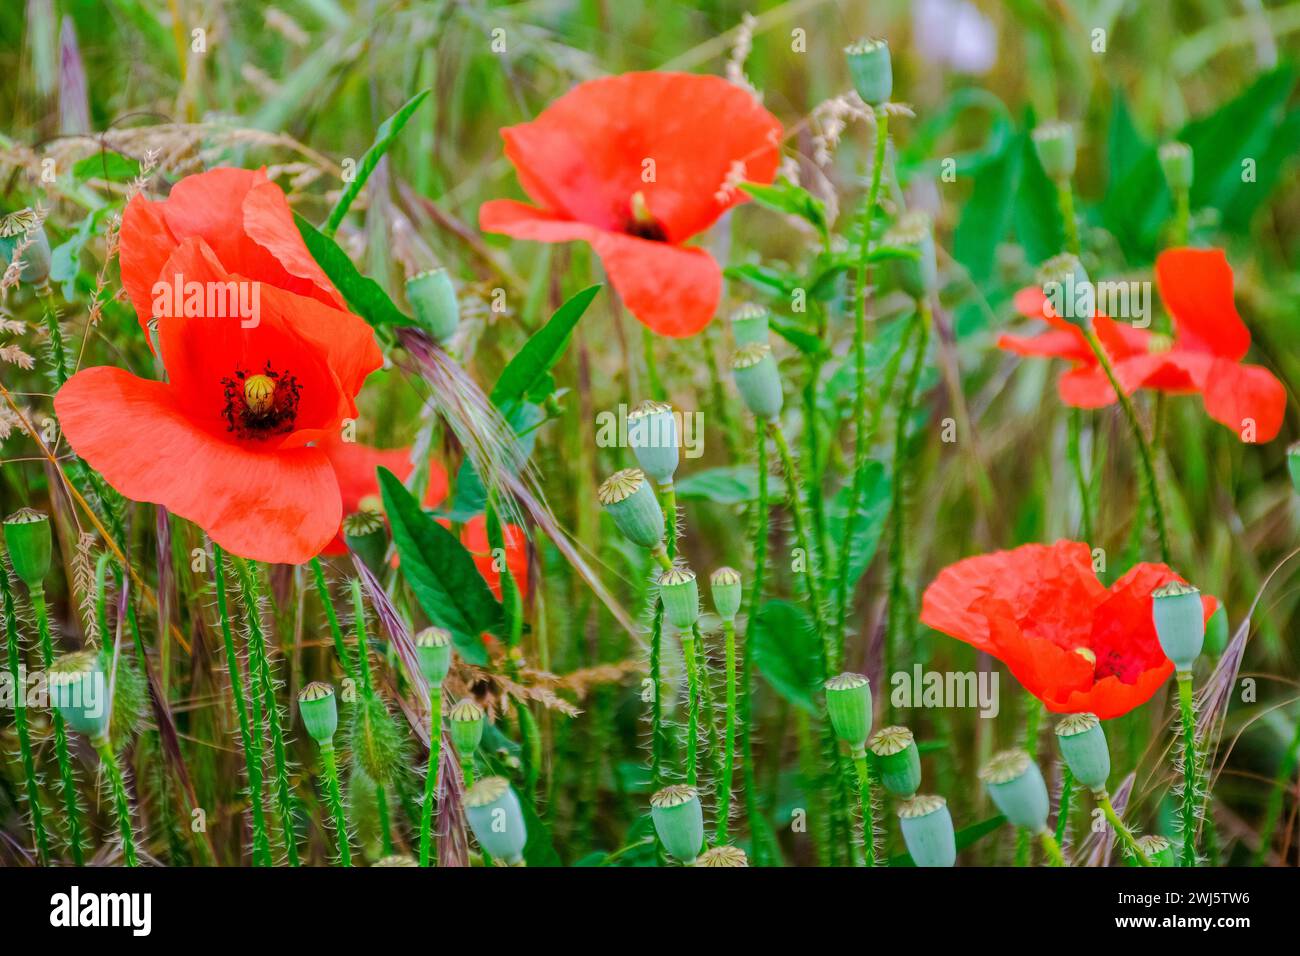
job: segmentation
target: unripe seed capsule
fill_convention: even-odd
[[[1032,134],[1033,145],[1043,169],[1052,180],[1059,182],[1067,181],[1074,174],[1076,163],[1076,148],[1073,128],[1068,123],[1053,122],[1040,125],[1035,128]]]
[[[110,729],[111,709],[108,697],[108,684],[100,654],[92,649],[62,655],[51,666],[46,679],[51,705],[57,708],[70,728],[98,742],[107,737]]]
[[[631,468],[618,471],[605,480],[598,489],[598,499],[621,532],[636,545],[653,550],[663,542],[665,529],[664,513],[642,470]]]
[[[1174,581],[1152,591],[1153,620],[1161,648],[1179,672],[1190,672],[1203,647],[1205,635],[1203,604],[1199,590],[1191,585]]]
[[[720,567],[710,575],[710,586],[713,603],[718,616],[724,620],[733,621],[741,606],[743,594],[742,579],[740,573],[729,567]]]
[[[452,659],[452,637],[449,631],[440,627],[433,626],[424,629],[417,634],[415,640],[417,655],[421,671],[432,688],[439,688],[449,671]]]
[[[883,785],[890,792],[901,797],[911,797],[918,791],[921,780],[921,767],[919,753],[913,734],[908,728],[901,726],[890,726],[877,731],[870,739],[871,750],[875,754]]]
[[[0,256],[6,265],[13,260],[19,246],[26,240],[27,245],[18,256],[24,263],[20,276],[22,281],[34,286],[41,286],[48,281],[52,262],[52,255],[47,235],[35,212],[29,207],[0,217]]]
[[[440,345],[452,337],[459,325],[459,305],[454,285],[447,269],[441,267],[414,275],[406,283],[406,294],[418,324],[428,332]]]
[[[953,867],[956,860],[956,844],[953,823],[944,798],[933,795],[919,795],[903,801],[898,811],[904,842],[913,861],[918,867]]]
[[[1137,838],[1137,844],[1152,865],[1158,867],[1172,867],[1176,865],[1175,854],[1170,840],[1157,834],[1149,834]]]
[[[44,513],[28,508],[21,508],[3,521],[4,538],[15,573],[30,589],[42,587],[51,565],[52,553],[52,539],[49,518]]]
[[[889,260],[892,274],[899,287],[915,300],[920,300],[935,292],[938,286],[938,274],[931,219],[927,214],[919,210],[905,213],[884,236],[882,242],[887,246],[897,247],[916,253],[915,257],[902,256]]]
[[[381,515],[375,511],[362,510],[349,515],[343,521],[343,535],[348,548],[355,552],[370,571],[377,576],[381,574],[384,568],[388,542],[385,523]]]
[[[644,474],[659,485],[671,485],[679,463],[680,443],[676,420],[671,406],[663,402],[647,401],[639,405],[628,414],[628,441]]]
[[[699,612],[699,600],[698,585],[695,574],[689,568],[673,567],[662,572],[659,578],[660,595],[663,603],[664,613],[672,625],[681,630],[689,630],[698,622]]]
[[[698,867],[749,867],[749,862],[745,852],[742,848],[726,845],[722,845],[710,849],[704,852],[694,864]]]
[[[767,344],[769,339],[769,313],[766,308],[752,303],[746,303],[734,310],[730,318],[733,340],[737,348],[752,344]]]
[[[338,725],[338,716],[336,695],[331,685],[321,682],[311,682],[298,693],[298,702],[303,725],[309,736],[320,745],[332,744]]]
[[[450,728],[453,744],[462,760],[470,759],[481,743],[485,728],[484,712],[473,700],[466,698],[457,702],[449,711]]]
[[[1194,157],[1191,149],[1186,143],[1172,141],[1160,145],[1158,152],[1159,162],[1169,188],[1174,191],[1189,190],[1194,180]]]
[[[834,731],[838,739],[850,745],[855,753],[863,750],[870,735],[872,720],[872,697],[868,678],[861,674],[844,673],[825,681],[827,711]]]
[[[684,785],[670,785],[655,793],[650,799],[652,820],[661,843],[670,855],[688,865],[694,863],[701,853],[704,837],[702,806],[695,788]]]
[[[1107,740],[1099,719],[1091,713],[1080,713],[1067,716],[1057,724],[1056,733],[1063,758],[1075,779],[1092,790],[1105,790],[1109,776],[1111,764]]]
[[[888,43],[883,39],[863,38],[845,48],[846,59],[854,86],[863,101],[874,107],[887,102],[892,94],[892,65]]]
[[[521,864],[527,839],[527,831],[518,797],[503,776],[489,776],[475,783],[464,796],[464,805],[468,822],[480,846],[495,859],[503,861],[509,865]]]
[[[733,354],[732,365],[734,378],[739,392],[748,409],[761,421],[776,421],[783,406],[783,391],[778,367],[769,346],[762,344],[751,344],[740,348]]]
[[[996,754],[978,774],[985,784],[994,803],[1011,824],[1028,828],[1033,833],[1045,831],[1049,807],[1049,800],[1046,785],[1038,766],[1023,749],[1013,749]]]
[[[1037,279],[1048,300],[1047,307],[1059,317],[1082,328],[1089,328],[1096,313],[1096,291],[1084,267],[1077,257],[1069,253],[1063,253],[1049,259],[1040,266]]]

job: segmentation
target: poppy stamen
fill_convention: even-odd
[[[638,191],[632,195],[630,202],[631,220],[626,230],[629,234],[646,240],[662,242],[667,241],[667,234],[650,209],[644,192]]]
[[[250,374],[245,370],[237,369],[233,378],[223,378],[225,404],[222,410],[229,430],[242,439],[261,439],[290,432],[295,422],[301,393],[301,386],[292,374],[274,371],[269,361],[262,372]]]

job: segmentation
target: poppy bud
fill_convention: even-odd
[[[1028,828],[1033,833],[1045,831],[1049,807],[1049,799],[1045,782],[1038,766],[1023,749],[1013,749],[996,754],[979,773],[979,777],[985,783],[992,801],[1011,824]]]
[[[664,513],[642,470],[631,468],[618,471],[606,479],[598,488],[598,499],[623,534],[634,543],[644,548],[653,549],[662,543],[665,531]]]
[[[765,344],[750,344],[740,348],[734,353],[732,361],[733,373],[737,387],[745,404],[758,419],[765,421],[776,421],[783,407],[783,394],[779,371],[769,346]]]
[[[475,783],[464,796],[464,804],[467,820],[480,846],[494,858],[511,865],[519,865],[523,860],[523,853],[527,840],[527,832],[519,799],[504,776],[489,776]]]
[[[1205,635],[1203,606],[1199,590],[1193,586],[1180,582],[1171,582],[1152,591],[1154,623],[1161,648],[1179,672],[1190,672],[1203,646]]]
[[[376,867],[419,867],[418,862],[411,856],[407,854],[391,854],[380,859],[371,866]]]
[[[377,576],[383,571],[388,544],[384,520],[376,511],[362,510],[347,516],[343,523],[343,535],[348,548],[357,554],[369,570]]]
[[[1191,148],[1185,143],[1173,141],[1162,144],[1158,151],[1159,162],[1169,188],[1173,191],[1185,191],[1191,188],[1194,176],[1194,160]]]
[[[456,291],[447,269],[440,267],[414,275],[406,283],[406,294],[418,324],[423,328],[440,344],[451,338],[459,325],[459,306]]]
[[[24,264],[20,277],[22,281],[35,286],[44,285],[48,280],[51,264],[51,250],[45,230],[32,209],[26,208],[0,218],[0,249],[5,265],[12,261],[20,245],[26,240],[27,244],[18,255]]]
[[[299,709],[303,724],[309,736],[323,747],[331,746],[338,724],[338,716],[336,695],[331,685],[321,682],[312,682],[305,686],[298,694]]]
[[[1069,181],[1075,170],[1076,162],[1076,148],[1073,128],[1069,124],[1061,122],[1051,122],[1036,127],[1032,133],[1032,141],[1039,160],[1044,170],[1051,179],[1057,182]]]
[[[1099,719],[1092,713],[1077,713],[1066,716],[1057,724],[1056,732],[1063,759],[1076,780],[1094,791],[1105,789],[1110,773],[1110,758],[1107,740]]]
[[[1172,867],[1176,865],[1175,854],[1170,840],[1157,834],[1149,834],[1137,838],[1137,844],[1150,863],[1156,867]]]
[[[449,712],[451,736],[454,745],[462,760],[470,759],[481,743],[485,727],[484,711],[473,700],[466,698],[457,702]]]
[[[1062,253],[1044,262],[1039,268],[1038,281],[1047,299],[1046,308],[1051,310],[1054,315],[1081,327],[1089,327],[1096,312],[1095,289],[1082,263],[1072,254]]]
[[[50,524],[47,514],[29,508],[21,508],[3,521],[4,538],[15,573],[30,589],[41,588],[51,566],[52,544]]]
[[[1206,625],[1205,645],[1203,650],[1215,657],[1220,656],[1226,648],[1230,635],[1229,623],[1225,606],[1221,602],[1216,608]]]
[[[382,698],[375,694],[366,694],[361,697],[354,708],[350,733],[350,744],[356,761],[369,778],[381,784],[391,781],[402,761],[403,736]]]
[[[877,731],[870,739],[870,746],[877,759],[877,764],[884,787],[895,795],[906,798],[914,795],[919,788],[921,780],[921,767],[919,753],[913,734],[908,728],[901,726],[890,726]]]
[[[824,682],[827,711],[835,734],[841,741],[848,743],[855,753],[862,751],[870,735],[872,720],[872,699],[869,681],[863,674],[843,673]]]
[[[674,626],[682,630],[689,630],[698,622],[699,612],[699,599],[698,586],[695,574],[688,568],[673,567],[665,570],[660,574],[658,582],[665,615]]]
[[[717,613],[723,620],[734,621],[742,602],[743,592],[742,577],[736,570],[725,566],[717,569],[710,575],[710,586],[713,603]]]
[[[844,49],[854,88],[865,103],[874,106],[886,103],[892,94],[892,69],[890,52],[887,40],[864,37]]]
[[[894,280],[900,288],[915,300],[920,300],[937,290],[938,276],[935,247],[930,216],[919,210],[904,214],[883,237],[884,244],[917,253],[916,257],[902,256],[889,260]]]
[[[445,629],[435,626],[423,629],[416,636],[415,641],[420,670],[433,689],[440,688],[450,668],[452,657],[452,641],[450,632]]]
[[[660,841],[669,854],[688,865],[694,863],[700,854],[704,838],[704,829],[702,807],[696,788],[684,785],[671,785],[656,792],[650,799],[652,820]]]
[[[705,851],[698,859],[694,865],[698,867],[749,867],[749,862],[745,852],[742,848],[726,845],[721,845]]]
[[[752,344],[767,344],[769,336],[769,311],[758,304],[746,303],[734,310],[730,317],[733,340],[737,348]]]
[[[644,474],[660,485],[671,485],[679,463],[679,439],[676,420],[669,404],[645,400],[628,414],[628,441]]]
[[[956,844],[953,823],[944,798],[934,795],[918,795],[904,801],[899,808],[900,827],[906,847],[916,867],[953,867],[956,860]]]
[[[54,661],[48,672],[47,683],[51,705],[58,709],[69,728],[97,742],[109,735],[111,712],[108,697],[108,683],[100,654],[92,649],[66,654]]]

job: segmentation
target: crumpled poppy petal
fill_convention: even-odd
[[[154,287],[161,277],[165,266],[178,242],[167,225],[162,209],[162,204],[149,201],[138,192],[128,203],[123,213],[119,235],[119,258],[122,283],[136,311],[138,321],[152,350],[154,345],[147,326],[153,317]]]
[[[324,453],[311,447],[288,450],[258,450],[218,438],[189,420],[176,405],[168,384],[143,380],[112,366],[82,369],[67,382],[54,398],[62,430],[77,453],[121,494],[133,500],[157,503],[201,526],[215,542],[232,553],[253,560],[297,565],[314,557],[335,534],[343,514],[335,476]]]
[[[1034,336],[1019,336],[1008,334],[1001,334],[996,342],[999,348],[1028,357],[1051,357],[1086,362],[1092,360],[1092,354],[1087,345],[1081,341],[1077,333],[1054,329]]]
[[[472,517],[463,527],[461,534],[462,544],[470,553],[479,572],[498,601],[502,599],[500,575],[492,554],[487,531],[486,516],[481,514]],[[528,547],[526,533],[515,524],[503,523],[502,534],[506,563],[521,595],[526,597],[528,590]]]
[[[292,212],[282,189],[264,177],[250,188],[242,203],[244,228],[250,238],[269,252],[286,273],[287,281],[275,283],[281,288],[316,300],[327,306],[339,309],[347,309],[344,300],[310,254],[294,221]]]
[[[1219,359],[1214,359],[1202,391],[1206,414],[1236,432],[1240,438],[1248,434],[1250,423],[1254,424],[1254,441],[1268,442],[1279,434],[1285,416],[1287,397],[1285,386],[1264,367]]]
[[[1156,280],[1160,295],[1175,324],[1179,346],[1211,353],[1232,361],[1241,360],[1248,351],[1251,339],[1249,331],[1237,312],[1233,296],[1234,283],[1232,270],[1222,249],[1179,248],[1164,251],[1158,256],[1155,269]]]
[[[721,269],[708,251],[700,248],[685,248],[614,233],[598,233],[591,242],[603,264],[612,284],[629,310],[642,323],[658,334],[673,337],[688,337],[701,331],[713,317],[721,295],[722,281]]]
[[[484,231],[503,234],[522,239],[547,242],[564,242],[578,240],[589,240],[601,230],[587,223],[564,218],[556,213],[512,200],[490,200],[479,208],[479,225]]]

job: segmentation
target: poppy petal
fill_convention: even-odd
[[[1287,397],[1285,387],[1273,374],[1263,367],[1219,359],[1214,359],[1202,392],[1207,415],[1238,433],[1240,438],[1253,423],[1255,442],[1267,442],[1276,437],[1280,431],[1285,415]]]
[[[337,531],[343,513],[337,483],[327,458],[319,449],[261,450],[226,441],[192,422],[174,403],[171,385],[140,379],[118,368],[98,367],[81,370],[55,396],[55,408],[65,435],[77,453],[125,497],[160,504],[201,526],[218,545],[241,557],[275,563],[301,564],[316,555]]]
[[[708,251],[695,247],[679,247],[620,234],[596,233],[592,242],[614,287],[627,307],[639,321],[658,334],[673,337],[688,337],[701,331],[713,317],[721,295],[722,281],[721,269]]]
[[[999,348],[1027,357],[1046,357],[1067,359],[1084,362],[1090,361],[1093,357],[1091,351],[1076,333],[1054,329],[1035,336],[1020,336],[1005,334],[998,337],[997,344]]]
[[[161,278],[166,264],[177,244],[177,240],[166,223],[161,204],[149,201],[138,192],[128,203],[123,213],[120,229],[120,268],[123,285],[136,311],[138,321],[152,350],[154,345],[147,326],[153,317],[154,287]]]
[[[1160,296],[1174,320],[1179,346],[1211,353],[1234,362],[1244,357],[1250,346],[1250,333],[1237,312],[1233,297],[1233,274],[1223,250],[1179,248],[1165,251],[1157,258],[1155,273]]]

